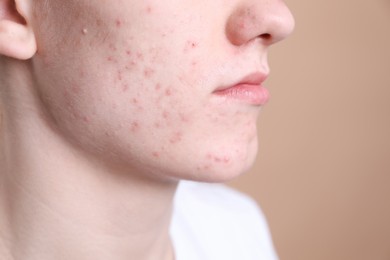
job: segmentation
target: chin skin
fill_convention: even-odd
[[[196,167],[195,175],[192,179],[192,175],[189,179],[205,182],[224,182],[229,181],[243,174],[248,171],[253,164],[255,160],[257,152],[257,140],[255,140],[248,144],[243,144],[242,147],[236,147],[234,146],[230,147],[226,146],[226,149],[212,153],[207,153],[204,161],[200,163],[200,166]]]

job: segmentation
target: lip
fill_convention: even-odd
[[[261,106],[266,104],[269,100],[270,96],[269,92],[263,85],[264,81],[267,79],[268,75],[260,72],[256,72],[248,75],[242,79],[238,82],[232,85],[219,88],[214,91],[213,94],[229,99],[237,100],[252,105]]]

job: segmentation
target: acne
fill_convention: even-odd
[[[117,47],[114,45],[116,44],[110,43],[108,47],[109,47],[109,49],[113,51],[117,51]]]
[[[165,91],[165,96],[169,97],[170,96],[172,95],[172,89],[171,88],[167,88]]]
[[[211,169],[211,165],[207,164],[206,165],[200,166],[197,167],[197,170],[200,171],[209,171]]]
[[[121,28],[123,24],[123,21],[118,18],[118,19],[115,20],[115,25],[117,28]]]
[[[89,117],[85,116],[82,117],[83,122],[88,124],[89,122],[90,124],[90,120]]]
[[[185,53],[189,51],[194,50],[198,47],[199,43],[196,41],[192,40],[188,40],[185,45],[184,50]]]
[[[145,9],[146,13],[151,14],[153,10],[151,6],[149,5],[147,5]]]
[[[141,61],[145,60],[144,59],[144,55],[140,52],[137,52],[136,55],[137,59]]]
[[[171,144],[175,144],[180,142],[182,140],[182,136],[183,136],[181,132],[175,132],[171,137],[169,140]]]
[[[117,79],[120,81],[122,81],[123,77],[122,75],[122,71],[119,70],[117,73]]]
[[[206,155],[206,159],[215,163],[218,163],[229,164],[231,160],[228,156],[222,156],[216,155],[212,153],[209,153]]]
[[[144,70],[144,74],[145,78],[150,78],[155,72],[155,70],[149,67],[146,67]]]
[[[140,128],[140,124],[136,121],[135,121],[131,123],[130,130],[133,134],[134,133],[138,132]]]
[[[170,113],[166,111],[165,112],[164,110],[162,115],[164,119],[168,119],[170,117]]]
[[[183,113],[179,113],[179,117],[181,122],[186,123],[190,121],[189,115],[188,117],[187,115]]]
[[[124,93],[128,91],[129,89],[129,85],[127,84],[123,84],[122,87],[122,92]]]
[[[106,60],[109,62],[116,63],[118,63],[118,60],[112,56],[108,56]]]
[[[152,156],[155,158],[160,158],[160,153],[155,151],[153,153],[152,151]]]

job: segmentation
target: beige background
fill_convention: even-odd
[[[390,260],[390,0],[286,0],[296,18],[297,26],[294,34],[288,40],[272,49],[270,55],[272,76],[268,82],[273,99],[264,109],[259,122],[259,131],[261,147],[259,157],[253,170],[231,184],[249,193],[257,199],[268,217],[276,247],[282,260]]]

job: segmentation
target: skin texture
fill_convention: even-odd
[[[214,94],[217,87],[234,85],[247,75],[257,72],[268,74],[267,51],[271,45],[285,38],[292,30],[294,22],[286,6],[280,0],[169,0],[165,1],[139,0],[98,1],[90,0],[21,0],[17,1],[3,0],[0,4],[0,79],[1,92],[0,223],[0,254],[11,259],[83,259],[128,259],[129,255],[136,259],[173,259],[173,251],[168,234],[173,194],[180,179],[215,182],[225,181],[244,173],[254,161],[257,150],[256,121],[261,107]],[[72,252],[59,258],[58,252]]]
[[[234,1],[221,1],[207,2],[177,0],[168,2],[148,1],[120,1],[116,4],[103,8],[94,1],[72,1],[48,6],[50,11],[44,19],[37,19],[36,24],[39,50],[33,63],[39,93],[46,110],[54,120],[60,135],[64,136],[78,148],[104,159],[111,153],[110,160],[144,171],[161,176],[208,181],[224,181],[245,172],[254,160],[257,149],[256,124],[259,108],[235,102],[225,102],[211,93],[222,85],[232,84],[252,72],[268,72],[266,52],[269,42],[261,38],[239,45],[247,36],[238,31],[240,26],[249,27],[262,18],[255,17],[253,3],[245,5]],[[266,6],[257,12],[268,12],[273,7]],[[285,28],[278,34],[287,34],[290,28]],[[224,6],[219,15],[214,15],[214,10],[220,9]],[[42,7],[37,4],[35,9],[38,13]],[[62,21],[53,26],[52,20]],[[83,15],[84,10],[88,10],[89,15]]]

